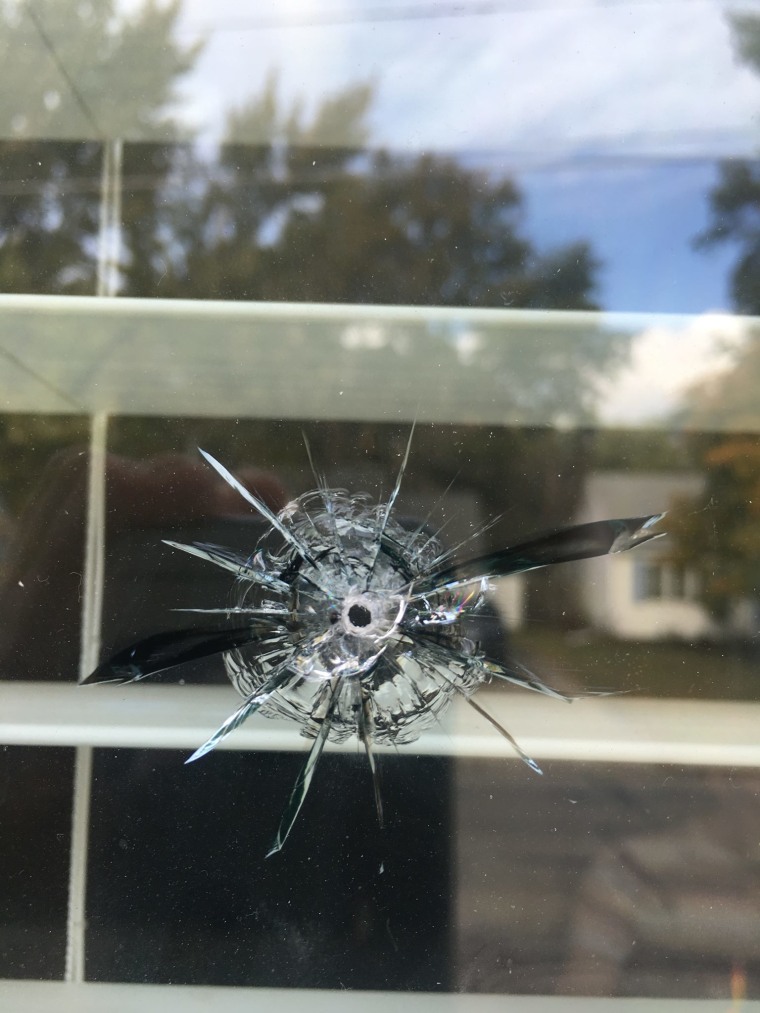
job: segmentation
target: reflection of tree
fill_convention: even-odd
[[[712,223],[709,228],[698,240],[698,244],[705,247],[728,242],[739,245],[739,257],[731,276],[731,292],[734,305],[739,312],[757,315],[760,311],[760,165],[746,161],[734,161],[721,165],[719,183],[710,193]]]
[[[702,438],[705,490],[696,502],[682,502],[669,516],[669,531],[675,559],[699,575],[701,599],[715,616],[726,619],[734,606],[743,597],[756,597],[760,586],[760,440],[752,435],[725,438]]]
[[[714,615],[726,619],[740,597],[757,597],[760,586],[760,442],[756,437],[739,435],[705,435],[691,437],[695,458],[701,461],[705,476],[705,490],[696,501],[684,503],[671,514],[670,527],[676,559],[701,575],[701,597]],[[731,276],[732,300],[739,313],[760,314],[760,167],[755,161],[733,160],[720,165],[720,179],[709,195],[711,215],[710,227],[697,239],[697,246],[710,247],[720,243],[732,243],[740,251]],[[704,432],[747,433],[760,428],[760,408],[757,395],[760,384],[760,337],[754,328],[748,328],[747,342],[736,352],[734,364],[726,372],[695,388],[687,399],[679,421]],[[733,14],[729,16],[737,58],[760,73],[760,17],[754,14]]]
[[[721,374],[697,385],[689,392],[678,420],[695,432],[687,438],[691,452],[704,474],[704,490],[695,500],[681,502],[670,514],[668,525],[676,561],[699,574],[700,597],[713,614],[722,619],[728,618],[734,605],[743,597],[756,597],[760,588],[760,439],[752,433],[760,428],[760,409],[756,398],[760,380],[760,341],[753,328],[748,327],[748,341],[737,353],[734,365]]]
[[[196,191],[203,189],[203,197],[190,203],[181,199],[175,208],[181,231],[172,233],[165,260],[173,266],[161,281],[162,294],[330,302],[590,308],[596,263],[587,245],[581,242],[542,256],[520,232],[521,196],[513,182],[438,156],[402,157],[364,149],[368,136],[366,118],[372,96],[369,87],[353,87],[324,102],[309,120],[297,109],[282,109],[274,80],[270,80],[263,95],[229,116],[228,140],[213,163],[198,163]],[[239,136],[260,139],[255,145],[237,143]]]
[[[91,293],[94,288],[94,252],[98,226],[101,144],[75,140],[43,141],[64,129],[67,137],[123,137],[166,137],[173,129],[169,111],[178,78],[190,69],[198,49],[182,49],[171,38],[180,7],[179,0],[162,5],[150,0],[129,16],[119,11],[114,0],[36,0],[35,6],[0,2],[0,137],[13,138],[0,145],[0,291]],[[125,177],[151,177],[150,195],[171,164],[164,149],[131,147],[125,160]],[[75,91],[63,77],[61,65],[75,84]],[[56,57],[47,52],[46,39],[54,44]],[[148,209],[144,206],[130,211],[144,215]],[[132,231],[129,213],[125,225]]]
[[[698,245],[707,247],[722,243],[733,243],[739,247],[739,258],[733,270],[731,280],[732,297],[738,312],[756,314],[760,313],[760,166],[755,162],[743,160],[732,160],[721,165],[719,182],[709,195],[712,219],[710,226],[698,239]],[[729,16],[737,57],[760,73],[760,17],[752,14],[733,14]]]
[[[105,137],[164,137],[173,129],[168,107],[175,100],[177,79],[191,67],[198,48],[182,51],[171,38],[180,9],[180,0],[162,4],[149,0],[128,16],[114,0],[35,0],[34,5],[5,2],[0,7],[0,135],[20,140],[59,136],[59,124],[80,124],[85,135],[90,137],[95,129]],[[63,79],[61,66],[75,84],[76,91]],[[55,49],[55,57],[46,52],[48,40]]]

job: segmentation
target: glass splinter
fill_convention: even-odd
[[[244,702],[220,727],[212,736],[185,761],[186,764],[196,761],[213,749],[229,734],[238,727],[261,707],[272,695],[288,676],[287,666],[283,665],[272,673],[263,685],[248,697]]]
[[[381,796],[379,774],[375,757],[372,746],[373,740],[372,718],[370,710],[371,700],[368,691],[353,681],[355,697],[358,736],[364,746],[372,778],[375,803],[379,826],[383,829],[384,823],[383,806]]]
[[[490,723],[501,735],[509,741],[513,748],[527,765],[538,774],[542,775],[543,771],[535,761],[529,756],[524,751],[510,733],[489,713],[471,698],[467,698],[468,704]]]
[[[307,795],[317,765],[330,732],[332,717],[342,689],[340,677],[335,677],[330,680],[326,696],[327,700],[326,713],[319,720],[318,730],[304,767],[295,784],[279,826],[275,840],[265,857],[270,857],[281,850],[287,838]]]
[[[306,447],[317,488],[290,503],[276,516],[211,455],[200,451],[208,463],[271,525],[249,555],[208,543],[166,543],[234,574],[233,599],[228,606],[182,609],[215,626],[155,634],[123,650],[104,662],[86,681],[137,681],[163,670],[217,654],[221,656],[231,681],[244,702],[186,762],[199,760],[255,713],[296,721],[313,745],[288,802],[269,855],[281,850],[302,807],[325,744],[357,736],[366,751],[380,824],[383,816],[374,746],[410,743],[438,721],[456,696],[462,696],[505,737],[533,771],[542,772],[505,729],[471,698],[478,688],[496,679],[569,701],[516,662],[508,666],[488,657],[466,635],[461,621],[478,610],[488,589],[488,578],[630,549],[660,535],[652,529],[663,514],[601,521],[561,529],[454,566],[438,535],[431,535],[424,524],[409,531],[396,520],[393,511],[411,451],[411,435],[389,500],[373,505],[367,496],[329,488]]]

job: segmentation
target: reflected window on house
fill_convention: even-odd
[[[664,564],[650,561],[636,561],[634,568],[634,600],[639,601],[663,597],[663,578]]]
[[[634,601],[641,601],[654,599],[693,600],[697,594],[696,575],[682,566],[660,561],[636,560],[633,567],[634,579]]]
[[[683,599],[689,597],[688,590],[688,581],[685,569],[681,566],[670,566],[668,576],[670,585],[669,592],[669,597]]]

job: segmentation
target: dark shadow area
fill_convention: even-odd
[[[74,750],[70,749],[11,746],[0,746],[0,977],[26,979],[62,979],[64,971]]]
[[[445,991],[451,989],[450,938],[452,914],[449,820],[450,763],[445,758],[381,756],[380,760],[388,819],[385,831],[378,828],[365,758],[325,754],[296,829],[280,854],[265,860],[282,809],[305,757],[301,754],[219,753],[192,767],[182,765],[186,755],[173,751],[96,751],[88,896],[87,980],[293,987]]]
[[[16,416],[0,416],[0,647],[0,679],[47,681],[75,681],[79,662],[87,475],[89,465],[87,420],[63,416]]]

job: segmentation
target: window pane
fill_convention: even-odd
[[[759,996],[756,880],[760,473],[759,16],[721,3],[427,3],[135,3],[42,0],[0,6],[0,732],[1,855],[7,905],[0,975],[24,978],[571,996],[715,997],[725,1007]],[[302,729],[321,742],[331,706],[301,710],[284,694],[231,732],[213,755],[184,762],[240,704],[234,665],[258,692],[282,644],[250,606],[252,568],[270,578],[254,604],[266,613],[284,583],[292,595],[282,625],[290,657],[314,654],[362,587],[318,583],[340,552],[311,533],[275,574],[272,541],[261,542],[273,515],[320,485],[366,495],[351,506],[352,560],[364,558],[397,482],[414,422],[407,466],[370,570],[405,575],[391,590],[405,619],[428,611],[426,580],[445,581],[427,620],[448,652],[429,686],[431,638],[406,626],[394,663],[414,678],[381,681],[378,666],[340,679],[331,654],[325,684],[355,693],[348,741],[328,743],[286,847],[266,859],[283,812],[298,810],[311,774]],[[430,725],[417,741],[375,750],[386,817],[381,828],[362,732],[380,716],[406,732],[410,714]],[[616,537],[599,557],[586,527],[562,566],[536,566],[535,537],[601,520]],[[441,541],[425,574],[410,563],[406,533]],[[118,678],[157,672],[133,685],[75,686],[103,661]],[[624,552],[626,534],[660,513],[665,536]],[[346,520],[329,495],[322,526],[335,533]],[[480,581],[452,588],[471,559]],[[308,635],[310,621],[328,628],[323,641]],[[93,786],[82,773],[95,746]],[[470,709],[470,675],[483,676]]]

